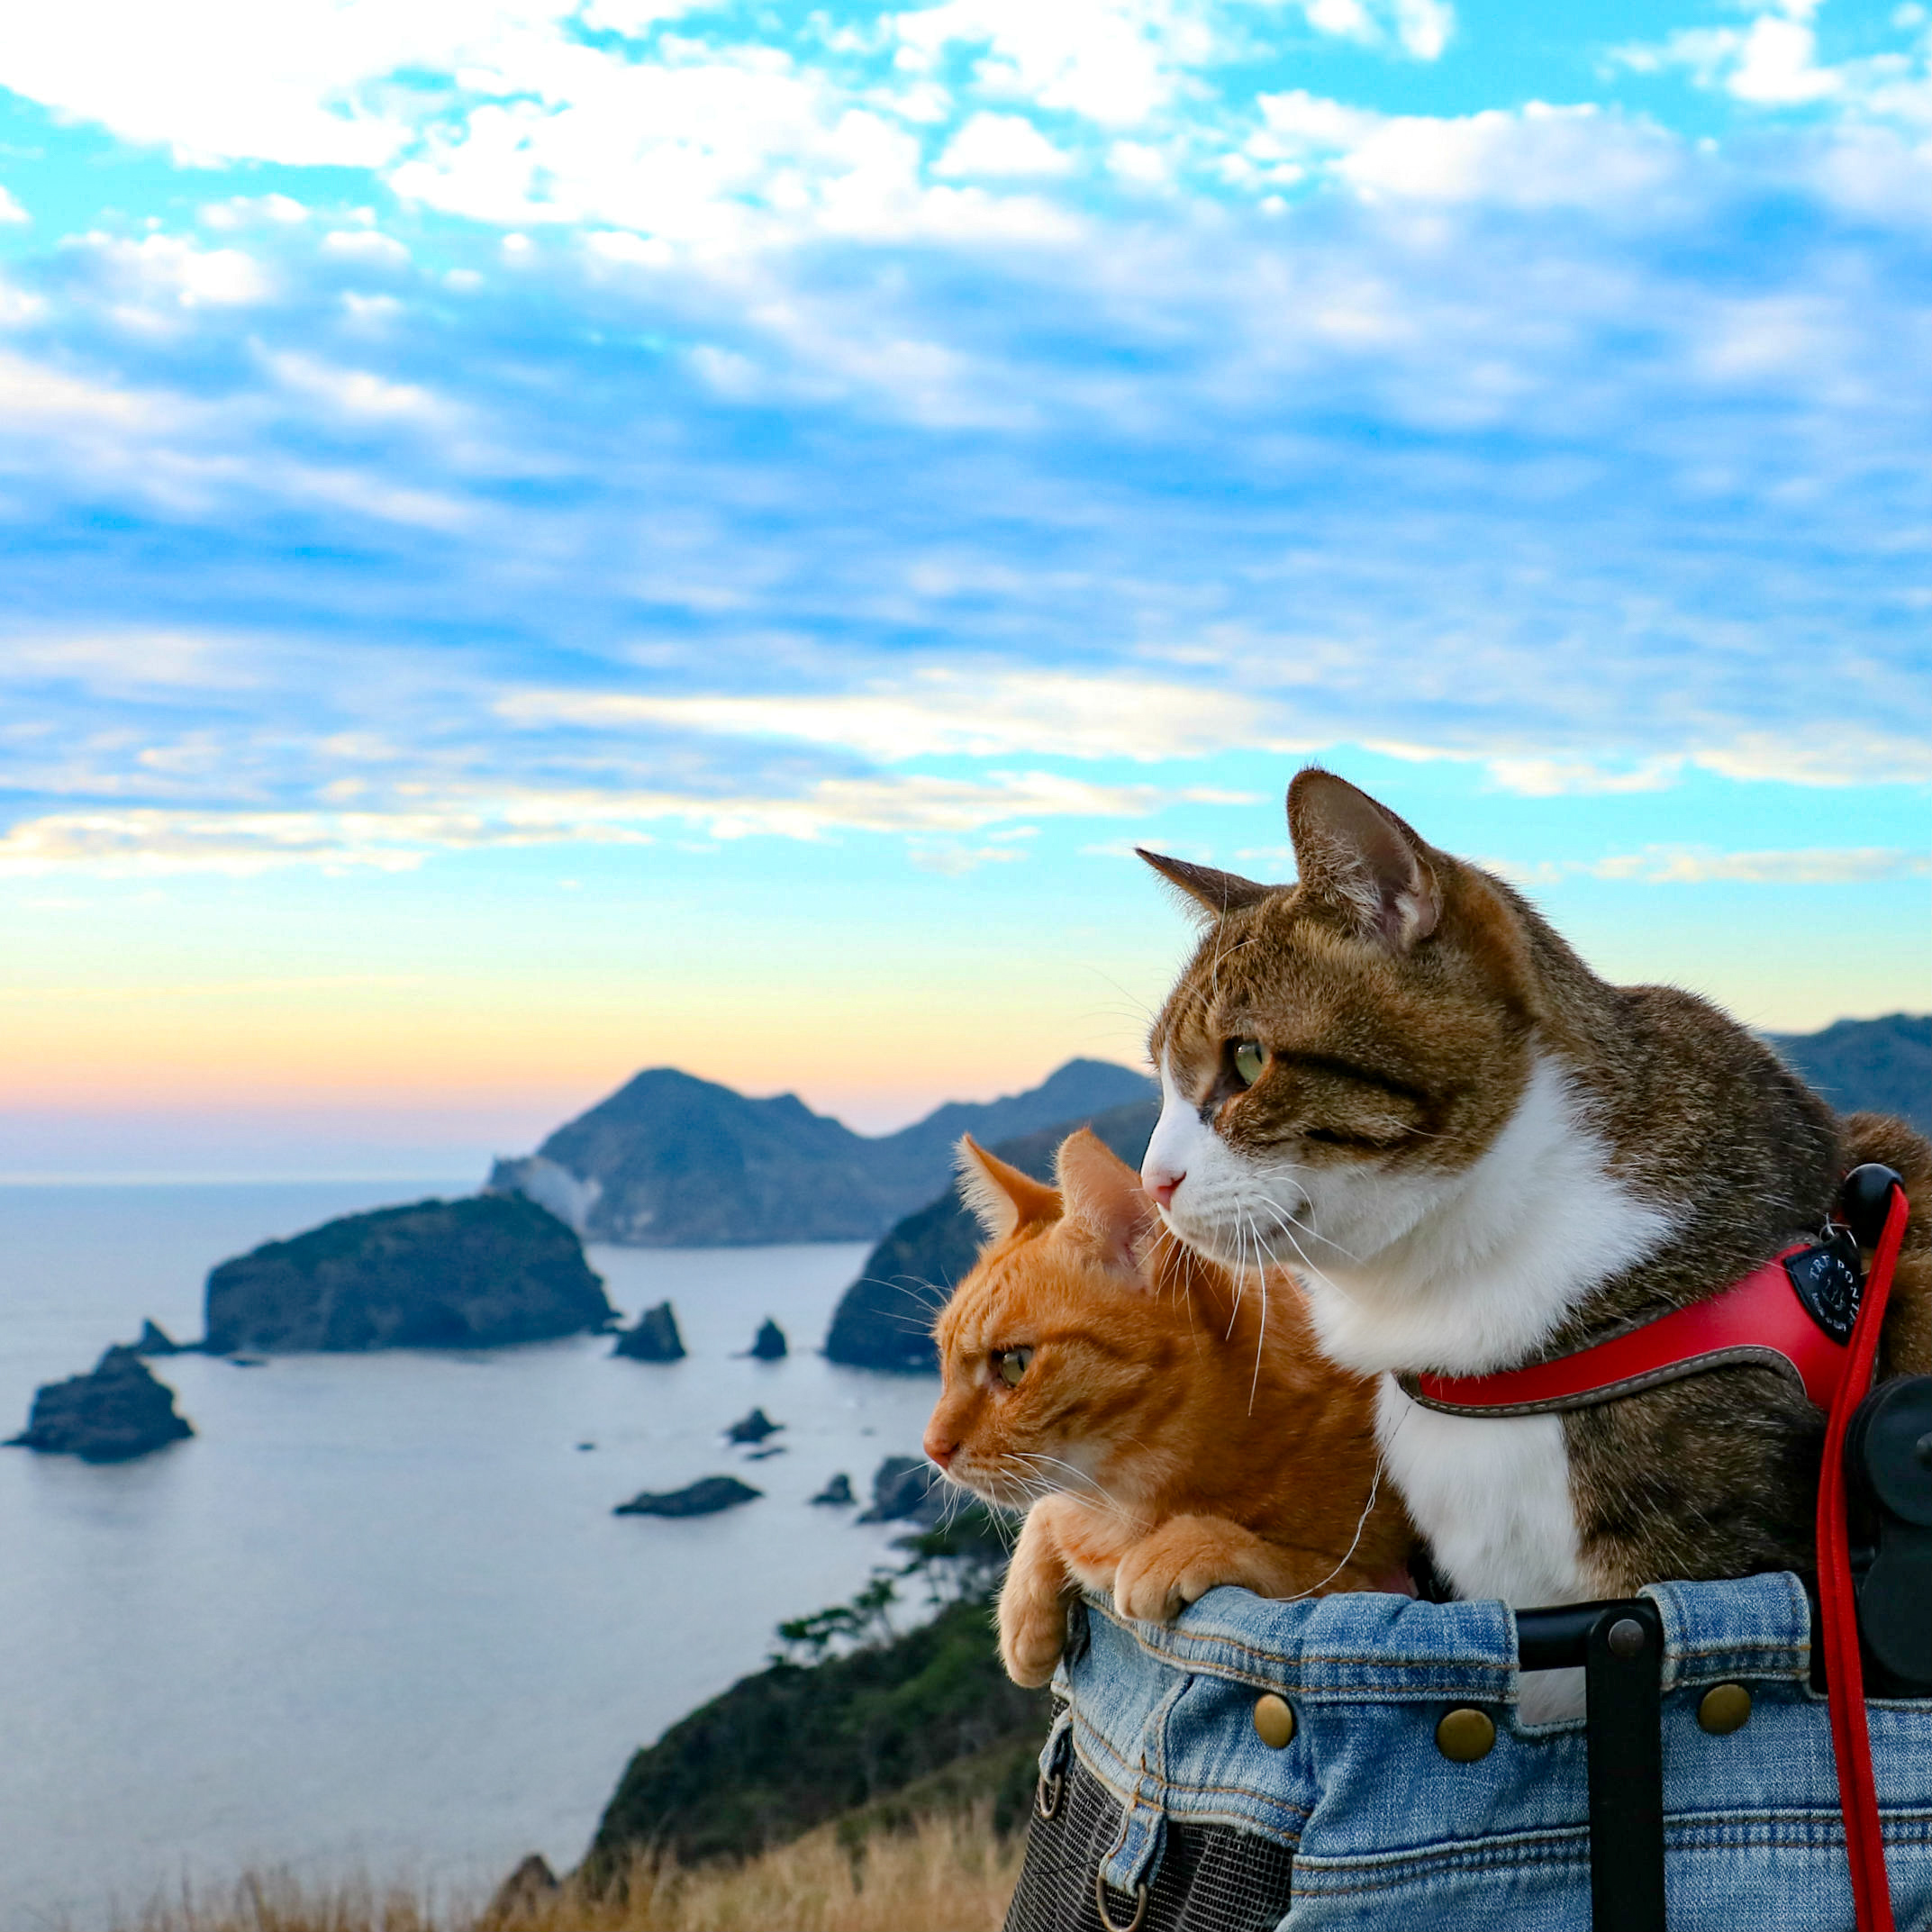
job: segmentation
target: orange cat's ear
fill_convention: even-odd
[[[1059,1193],[979,1147],[969,1134],[962,1137],[956,1149],[958,1189],[965,1202],[991,1239],[1002,1239],[1024,1224],[1058,1220],[1062,1211]]]
[[[1136,1171],[1120,1159],[1090,1129],[1082,1128],[1062,1143],[1057,1154],[1057,1170],[1066,1219],[1092,1234],[1112,1268],[1140,1277],[1141,1240],[1154,1229],[1158,1218]]]
[[[1215,920],[1234,910],[1257,903],[1280,888],[1251,881],[1233,874],[1180,859],[1158,855],[1137,847],[1136,853],[1177,891],[1186,910]]]
[[[1441,888],[1428,857],[1429,848],[1404,821],[1351,785],[1330,773],[1311,766],[1297,774],[1287,794],[1287,816],[1302,888],[1349,914],[1365,936],[1377,937],[1395,951],[1406,951],[1434,932],[1441,913]]]

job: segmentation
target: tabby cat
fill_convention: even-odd
[[[1062,1653],[1067,1592],[1076,1585],[1111,1592],[1127,1617],[1162,1622],[1217,1584],[1238,1584],[1272,1597],[1405,1585],[1412,1533],[1397,1501],[1376,1478],[1373,1383],[1328,1365],[1314,1349],[1293,1283],[1251,1267],[1245,1275],[1193,1255],[1166,1233],[1135,1173],[1084,1129],[1058,1149],[1057,1192],[962,1140],[962,1188],[990,1237],[983,1255],[940,1313],[936,1330],[944,1381],[923,1447],[948,1477],[995,1505],[1029,1510],[998,1607],[1002,1652],[1008,1672],[1022,1685],[1047,1682]]]
[[[1151,1030],[1165,1103],[1142,1172],[1169,1228],[1200,1251],[1234,1264],[1257,1254],[1299,1273],[1322,1347],[1340,1365],[1381,1377],[1376,1425],[1386,1464],[1447,1580],[1462,1594],[1528,1605],[1627,1595],[1646,1583],[1810,1567],[1823,1420],[1791,1380],[1764,1366],[1731,1365],[1574,1413],[1492,1419],[1443,1414],[1410,1401],[1396,1374],[1495,1373],[1567,1352],[1719,1291],[1823,1223],[1844,1170],[1876,1159],[1903,1173],[1914,1206],[1881,1348],[1881,1375],[1932,1371],[1932,1147],[1900,1121],[1860,1113],[1840,1120],[1757,1039],[1708,1002],[1673,987],[1606,984],[1508,884],[1429,845],[1394,814],[1331,773],[1308,768],[1287,794],[1299,883],[1274,886],[1143,852],[1205,918],[1206,935]]]

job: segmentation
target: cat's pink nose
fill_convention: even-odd
[[[925,1455],[942,1470],[948,1469],[960,1445],[934,1428],[930,1426],[923,1438],[922,1446]]]
[[[1142,1182],[1144,1191],[1164,1210],[1170,1205],[1176,1191],[1185,1178],[1184,1171],[1176,1174],[1162,1168],[1150,1167],[1143,1170]]]

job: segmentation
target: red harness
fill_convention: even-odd
[[[1796,1243],[1723,1292],[1568,1356],[1499,1374],[1462,1377],[1425,1374],[1401,1377],[1404,1391],[1424,1406],[1455,1413],[1497,1417],[1554,1412],[1601,1403],[1714,1368],[1742,1364],[1771,1366],[1794,1374],[1813,1403],[1828,1410],[1842,1383],[1851,1349],[1825,1330],[1800,1296],[1786,1264],[1829,1252],[1819,1245]]]
[[[1724,1292],[1566,1356],[1495,1374],[1462,1377],[1415,1375],[1398,1378],[1410,1397],[1432,1409],[1482,1418],[1562,1412],[1601,1403],[1712,1369],[1740,1365],[1767,1365],[1791,1374],[1828,1417],[1817,1512],[1821,1644],[1826,1665],[1834,1746],[1858,1932],[1894,1932],[1871,1756],[1856,1611],[1849,1559],[1844,1468],[1846,1426],[1872,1383],[1882,1324],[1908,1216],[1907,1196],[1895,1185],[1863,1293],[1846,1295],[1836,1241],[1788,1247]]]

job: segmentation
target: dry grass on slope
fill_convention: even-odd
[[[578,1897],[570,1887],[494,1919],[462,1907],[438,1908],[407,1893],[379,1894],[364,1885],[321,1892],[281,1879],[246,1878],[228,1900],[155,1907],[137,1921],[138,1932],[998,1932],[1018,1874],[1024,1840],[996,1838],[984,1810],[976,1815],[926,1818],[908,1831],[871,1836],[857,1862],[829,1828],[738,1866],[691,1870],[637,1867],[622,1902]]]

